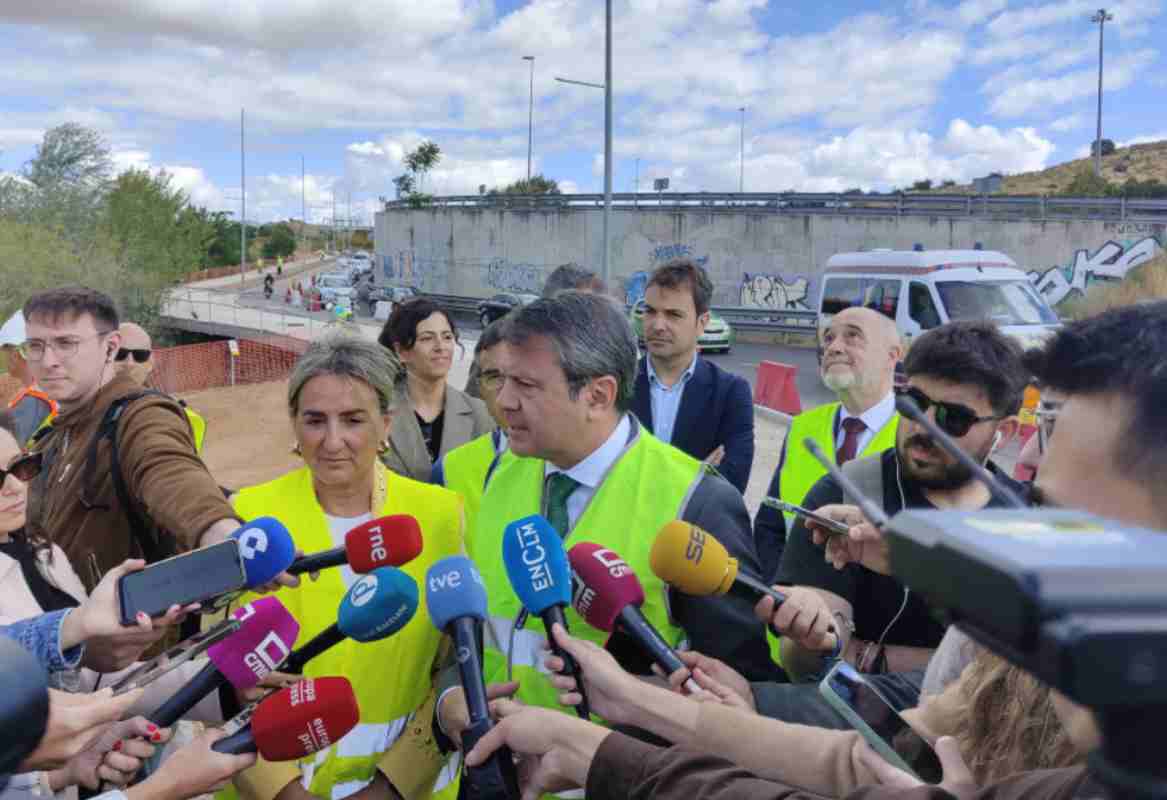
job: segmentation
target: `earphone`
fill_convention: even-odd
[[[1003,435],[1001,431],[997,431],[994,436],[994,438],[991,446],[991,450],[995,450],[999,445]]]

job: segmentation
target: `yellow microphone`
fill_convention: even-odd
[[[782,603],[787,597],[752,576],[740,572],[738,562],[715,537],[697,526],[680,520],[674,520],[665,524],[657,534],[650,555],[650,567],[659,578],[686,594],[697,596],[736,594],[756,602],[762,596],[772,597],[776,603]]]

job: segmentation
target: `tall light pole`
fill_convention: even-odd
[[[605,43],[605,173],[603,223],[603,241],[602,280],[609,289],[610,271],[610,228],[612,181],[612,87],[613,83],[612,66],[612,0],[606,0]]]
[[[1091,18],[1090,22],[1099,24],[1099,51],[1098,74],[1097,117],[1097,122],[1095,146],[1095,175],[1101,177],[1102,141],[1102,106],[1103,84],[1103,56],[1104,26],[1106,22],[1113,20],[1113,15],[1104,8],[1100,8]]]
[[[745,115],[746,109],[743,105],[739,110],[741,114],[741,127],[740,150],[740,162],[739,185],[739,194],[744,192],[744,135]]]
[[[302,206],[301,231],[301,237],[307,241],[307,230],[305,192],[305,159],[303,153],[301,156],[301,184]]]
[[[523,56],[523,60],[530,62],[530,86],[529,119],[528,154],[527,165],[527,193],[531,192],[530,182],[531,178],[533,137],[533,73],[535,56]]]
[[[241,260],[240,269],[241,283],[245,282],[247,248],[246,247],[246,200],[245,177],[245,142],[244,138],[245,122],[245,110],[241,108],[241,126],[240,131],[241,153]]]

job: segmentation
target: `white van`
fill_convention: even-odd
[[[921,250],[903,251],[879,250],[836,254],[829,259],[821,281],[818,309],[818,340],[835,313],[852,306],[864,306],[878,311],[895,320],[906,347],[923,332],[950,321],[987,319],[998,324],[1003,332],[1018,340],[1026,348],[1038,346],[1061,325],[1057,316],[1010,257],[1001,252],[975,249],[971,250]]]

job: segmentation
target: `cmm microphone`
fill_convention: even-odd
[[[589,719],[588,703],[578,663],[556,643],[552,633],[553,624],[558,623],[570,630],[563,610],[572,603],[572,588],[571,571],[561,538],[547,520],[540,515],[532,515],[511,523],[506,527],[503,538],[503,559],[510,583],[522,605],[528,612],[541,618],[544,624],[552,652],[564,661],[563,674],[573,677],[583,698],[575,710],[582,719]]]
[[[453,637],[461,684],[469,713],[469,724],[462,736],[463,752],[469,752],[481,737],[493,727],[488,705],[479,644],[481,627],[488,613],[488,602],[483,580],[471,561],[463,556],[451,556],[437,562],[430,567],[426,577],[426,607],[435,627]],[[469,797],[484,800],[496,798],[516,798],[520,796],[517,775],[511,751],[504,744],[481,766],[466,769],[463,779]]]
[[[0,695],[0,729],[4,730],[0,738],[0,785],[36,749],[46,731],[49,714],[48,676],[45,670],[34,657],[13,640],[6,637],[0,637],[0,672],[4,677],[4,690]]]
[[[207,695],[227,682],[240,691],[253,688],[287,657],[299,632],[299,623],[275,596],[265,596],[233,611],[231,616],[242,624],[240,629],[228,638],[209,647],[207,651],[209,663],[160,707],[147,716],[150,721],[161,727],[170,727]]]
[[[342,599],[338,610],[337,621],[290,654],[282,666],[281,671],[299,675],[309,661],[345,639],[367,642],[377,641],[393,635],[406,625],[414,616],[418,607],[419,595],[417,584],[409,575],[394,567],[386,566],[375,570],[356,581]]]
[[[649,657],[669,675],[685,667],[675,651],[641,612],[640,607],[645,601],[644,590],[633,570],[617,553],[596,544],[584,542],[575,545],[568,554],[576,582],[573,604],[577,612],[592,626],[610,633],[622,632],[632,638]],[[689,679],[685,686],[691,693],[700,691],[698,686]]]
[[[211,748],[217,752],[234,755],[257,751],[266,761],[277,762],[294,761],[330,747],[357,726],[361,714],[350,682],[345,677],[323,677],[303,680],[265,697],[258,705],[248,725],[236,732],[215,742]]]
[[[371,520],[355,527],[346,534],[344,546],[327,550],[295,559],[286,571],[293,575],[314,572],[322,569],[346,565],[359,574],[369,573],[384,566],[400,567],[416,558],[422,550],[423,539],[418,522],[412,515],[399,514],[386,516]]]

